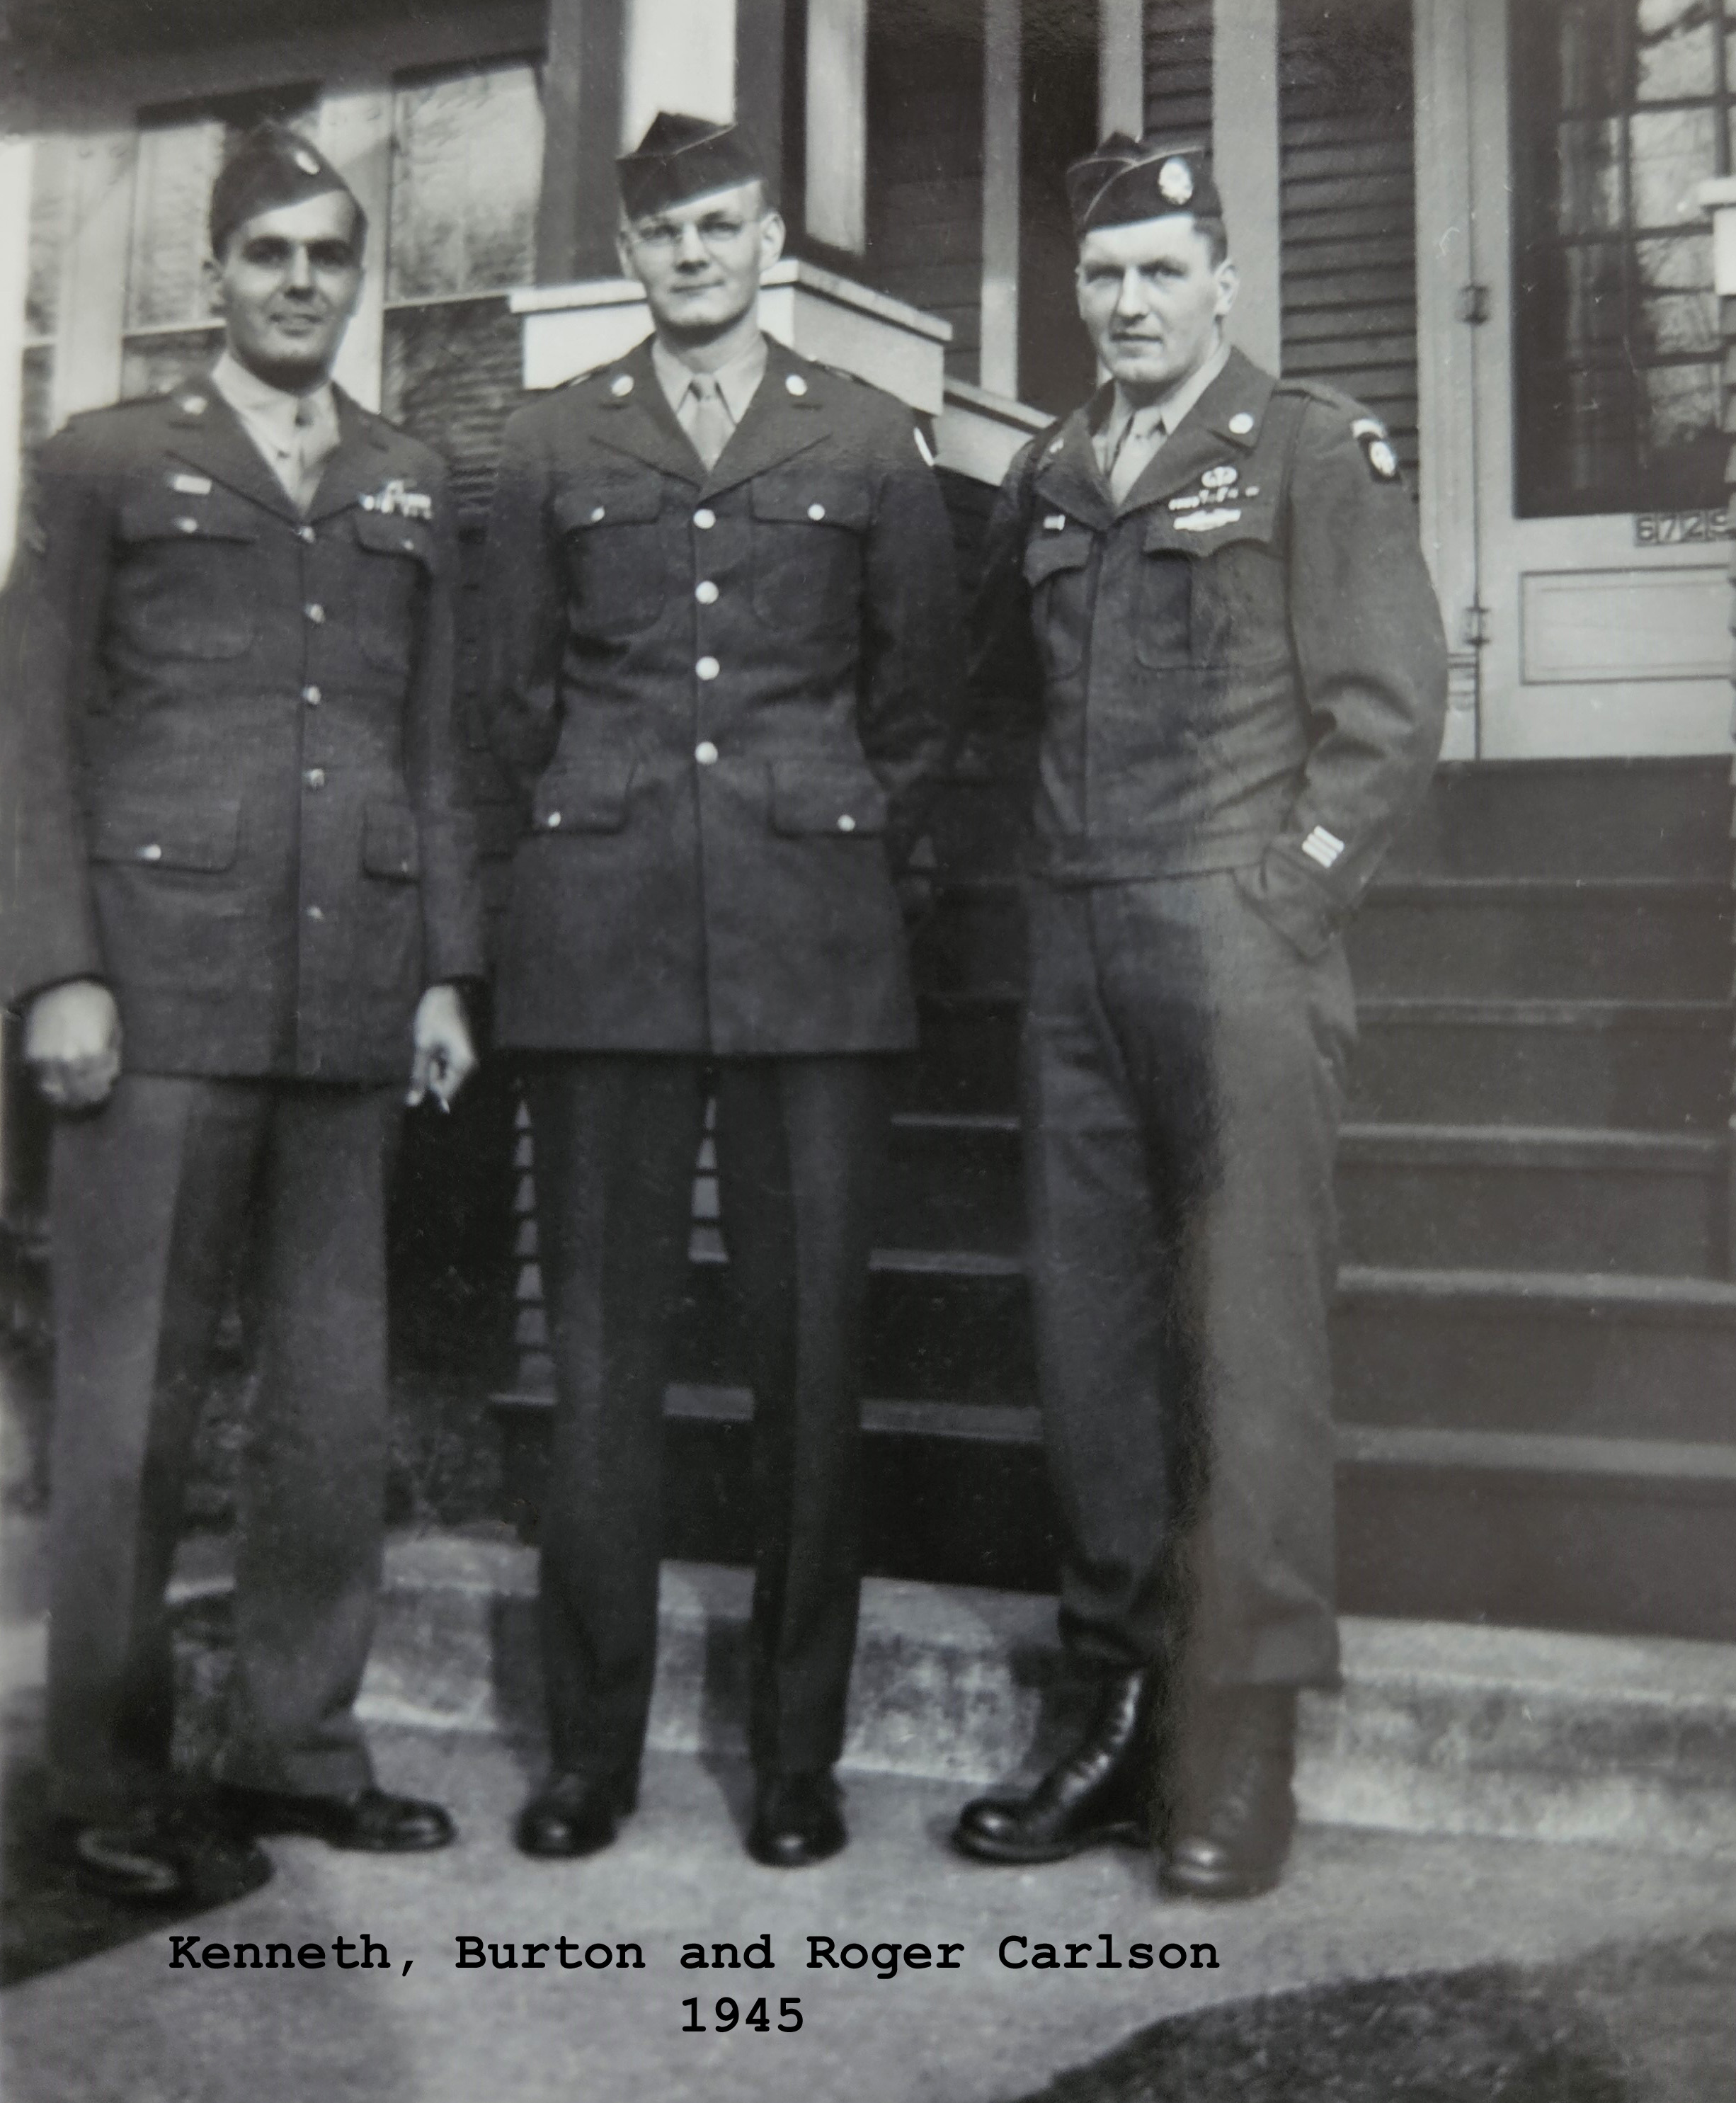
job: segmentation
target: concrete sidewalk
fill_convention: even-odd
[[[167,1930],[14,1988],[4,2002],[6,2095],[15,2103],[975,2103],[1023,2096],[1165,2015],[1298,1987],[1507,1959],[1534,1963],[1615,1942],[1641,1946],[1736,1926],[1736,1865],[1574,1846],[1304,1829],[1285,1884],[1265,1899],[1219,1910],[1157,1901],[1143,1856],[1115,1850],[1032,1872],[966,1865],[943,1846],[958,1788],[887,1775],[849,1779],[853,1846],[837,1861],[797,1874],[759,1869],[741,1851],[748,1777],[733,1762],[664,1754],[648,1762],[642,1806],[612,1851],[577,1865],[530,1865],[512,1851],[507,1826],[528,1779],[526,1759],[499,1738],[394,1731],[376,1734],[384,1779],[450,1801],[464,1830],[452,1853],[393,1861],[341,1856],[308,1840],[272,1843],[279,1874],[264,1892],[172,1932],[212,1940],[326,1945],[322,1971],[174,1970]],[[491,1944],[639,1942],[645,1968],[455,1968],[460,1935]],[[954,1969],[809,1969],[808,1936],[864,1945],[961,1942]],[[1719,2103],[1736,2092],[1672,2067],[1666,2031],[1636,2043],[1634,2095],[1661,2103]],[[1105,1934],[1124,1961],[1132,1943],[1214,1945],[1214,1968],[1102,1968]],[[683,1943],[748,1942],[768,1936],[774,1970],[682,1970]],[[1089,1944],[1079,1968],[1009,1968],[997,1955],[1006,1936],[1009,1957],[1033,1955],[1038,1942]],[[719,2034],[712,2003],[726,1992],[746,2010],[764,1992],[774,2028]],[[388,1952],[390,1969],[335,1969],[331,1944],[368,1933]],[[801,2031],[776,2030],[782,1997],[800,2000]],[[1736,2068],[1736,2014],[1713,2064]],[[684,2034],[688,1995],[698,1995],[704,2032]]]

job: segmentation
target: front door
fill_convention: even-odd
[[[1489,758],[1689,753],[1728,749],[1732,650],[1716,300],[1712,288],[1711,231],[1694,202],[1699,182],[1728,167],[1727,127],[1736,76],[1736,0],[1466,0],[1475,278],[1485,318],[1472,331],[1478,593],[1481,604],[1478,750]]]

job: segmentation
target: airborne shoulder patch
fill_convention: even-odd
[[[1389,482],[1398,478],[1400,466],[1384,426],[1375,418],[1362,416],[1352,420],[1352,433],[1361,446],[1370,472],[1376,480]]]

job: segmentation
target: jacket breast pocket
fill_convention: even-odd
[[[533,797],[531,822],[533,835],[552,839],[577,834],[618,832],[625,827],[637,763],[628,758],[602,757],[586,762],[567,761],[539,778]]]
[[[412,883],[419,880],[421,873],[420,832],[415,811],[408,805],[375,800],[364,807],[362,864],[365,874],[389,882]]]
[[[1064,675],[1077,669],[1084,656],[1091,613],[1090,578],[1094,536],[1085,527],[1071,520],[1057,530],[1043,529],[1026,545],[1022,570],[1030,594],[1032,629],[1037,638],[1049,677]]]
[[[220,660],[243,654],[253,642],[256,628],[255,597],[260,584],[255,553],[260,521],[242,500],[216,490],[202,496],[181,493],[166,486],[139,491],[122,500],[117,518],[116,613],[131,645],[151,657]]]
[[[1276,505],[1267,502],[1201,505],[1188,511],[1157,511],[1149,520],[1144,544],[1137,645],[1140,662],[1156,668],[1186,665],[1201,667],[1267,660],[1286,650],[1286,587],[1276,548]]]
[[[667,563],[659,521],[663,502],[663,484],[655,475],[602,475],[578,477],[558,487],[553,500],[554,518],[564,547],[571,616],[579,633],[606,640],[626,637],[653,625],[662,611],[668,590]]]
[[[395,514],[357,510],[352,514],[357,551],[354,568],[354,628],[363,656],[378,669],[402,676],[411,669],[422,587],[433,567],[433,544],[428,525]]]
[[[783,630],[826,630],[849,626],[857,616],[861,593],[863,540],[872,518],[871,495],[864,478],[840,469],[815,466],[761,476],[752,486],[753,596],[755,611],[767,625]]]

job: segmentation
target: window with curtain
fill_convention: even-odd
[[[1712,287],[1711,231],[1695,203],[1698,183],[1730,167],[1730,85],[1736,78],[1736,0],[1521,0],[1511,8],[1515,185],[1516,349],[1518,510],[1526,517],[1708,506],[1725,500],[1717,304]]]
[[[220,327],[212,315],[202,276],[207,210],[211,186],[227,153],[242,133],[269,116],[312,131],[317,121],[317,87],[300,83],[260,93],[141,111],[128,251],[121,396],[130,398],[163,391],[211,362],[220,338]]]

